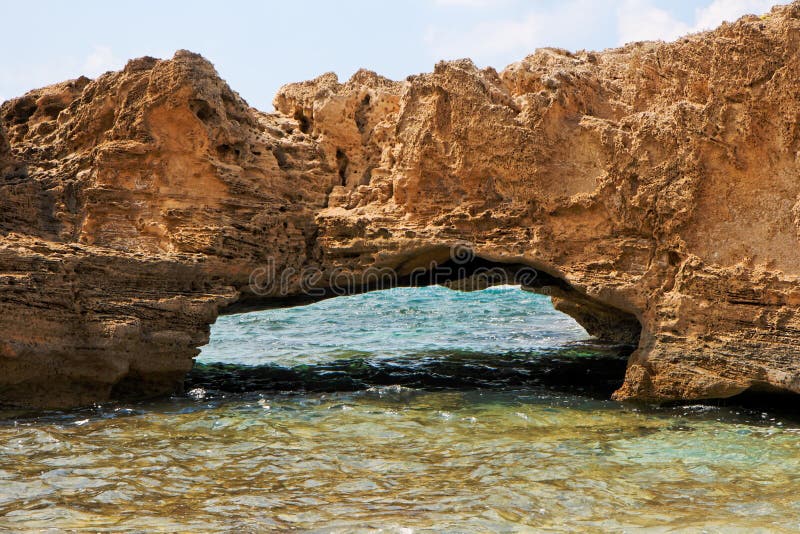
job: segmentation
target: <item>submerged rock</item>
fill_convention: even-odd
[[[664,401],[732,396],[748,389],[800,392],[800,127],[800,2],[670,43],[638,43],[598,53],[542,49],[501,71],[477,68],[468,60],[438,63],[433,72],[395,82],[361,70],[344,84],[331,74],[280,89],[273,114],[251,109],[200,55],[180,50],[170,61],[143,57],[94,80],[82,78],[36,90],[0,106],[0,402],[36,406],[65,406],[100,401],[115,395],[155,395],[179,388],[218,313],[291,304],[332,296],[345,278],[350,292],[374,288],[375,267],[394,274],[394,284],[449,283],[487,267],[515,276],[533,268],[520,284],[553,296],[558,307],[601,338],[638,344],[616,398]],[[421,269],[438,274],[436,279],[413,277]],[[470,252],[466,259],[452,252],[457,245]]]

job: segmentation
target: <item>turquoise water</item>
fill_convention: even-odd
[[[623,405],[607,399],[622,378],[628,349],[593,343],[572,320],[554,310],[546,298],[506,287],[471,293],[457,293],[443,288],[401,289],[331,300],[299,308],[220,317],[182,396],[141,403],[110,403],[81,410],[28,414],[6,412],[0,422],[0,530],[215,532],[305,531],[314,532],[797,532],[800,525],[800,420],[791,409],[777,413],[730,403],[668,407]]]
[[[210,343],[198,358],[199,362],[225,362],[252,365],[267,363],[286,365],[318,363],[343,358],[393,359],[407,355],[461,351],[488,354],[499,354],[517,351],[549,350],[570,343],[588,339],[587,333],[569,317],[555,310],[547,297],[524,291],[512,286],[501,286],[475,292],[460,292],[437,286],[423,288],[401,288],[327,300],[308,306],[220,317],[214,327]]]

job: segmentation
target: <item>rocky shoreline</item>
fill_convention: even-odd
[[[464,60],[439,63],[432,72],[397,82],[363,70],[343,84],[332,74],[281,88],[275,99],[276,113],[265,113],[249,107],[200,55],[180,50],[171,60],[140,58],[94,80],[81,78],[32,91],[0,107],[0,404],[61,408],[97,402],[119,395],[159,396],[178,389],[219,313],[281,306],[321,297],[344,276],[354,290],[369,289],[374,270],[395,273],[397,283],[412,283],[414,273],[452,267],[487,268],[515,276],[523,267],[535,270],[526,288],[551,295],[558,306],[599,338],[636,342],[617,400],[665,401],[728,397],[747,391],[800,392],[800,1],[670,43],[648,42],[600,52],[542,49],[499,72]],[[253,284],[253,275],[265,270],[281,284]],[[468,251],[468,258],[453,257],[455,246]]]

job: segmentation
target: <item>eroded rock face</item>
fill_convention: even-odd
[[[446,262],[454,244],[467,246],[479,261],[511,270],[530,265],[542,273],[530,288],[551,294],[557,306],[602,338],[639,342],[616,398],[660,401],[732,396],[749,388],[800,392],[800,2],[671,43],[639,43],[599,53],[543,49],[501,71],[478,69],[468,60],[440,63],[433,72],[395,82],[362,70],[342,85],[332,74],[282,88],[275,99],[276,114],[251,109],[202,57],[182,50],[170,61],[142,58],[95,80],[78,79],[30,92],[0,108],[0,403],[66,407],[127,393],[154,394],[174,391],[208,336],[208,326],[221,311],[284,305],[307,292],[303,269],[315,268],[314,287],[327,288],[345,273],[358,280],[373,267],[394,269],[401,278],[433,261]],[[265,268],[284,275],[280,284],[250,284]]]

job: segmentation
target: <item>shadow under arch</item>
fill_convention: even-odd
[[[187,375],[186,389],[202,388],[211,394],[240,393],[268,391],[295,392],[325,392],[360,391],[375,387],[394,386],[428,390],[446,390],[543,389],[557,392],[574,393],[605,400],[619,387],[632,347],[587,342],[574,343],[549,351],[511,352],[492,354],[467,350],[440,350],[411,353],[389,360],[362,358],[349,358],[319,363],[284,366],[270,363],[251,366],[227,363],[200,363]]]

